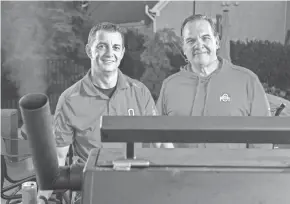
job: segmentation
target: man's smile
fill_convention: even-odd
[[[209,52],[207,51],[197,51],[193,53],[193,56],[205,54],[209,54]]]
[[[111,59],[102,59],[101,61],[105,64],[110,64],[115,63],[115,60]]]

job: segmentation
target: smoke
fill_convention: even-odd
[[[45,43],[46,32],[41,22],[39,14],[41,11],[38,2],[6,2],[2,4],[3,9],[2,18],[2,35],[1,39],[2,45],[2,52],[4,52],[4,57],[2,66],[8,75],[7,78],[15,84],[18,90],[18,95],[20,97],[28,93],[36,92],[45,93],[48,87],[46,79],[47,68],[46,61],[47,52],[46,51]]]
[[[26,94],[31,93],[46,93],[46,91],[48,87],[45,74],[46,72],[46,63],[44,59],[34,59],[28,58],[25,60],[22,59],[20,60],[13,59],[13,62],[10,63],[8,67],[9,67],[9,72],[8,79],[12,81],[15,85],[17,88],[19,98]]]

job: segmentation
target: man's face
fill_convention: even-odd
[[[124,48],[123,44],[123,40],[121,34],[118,32],[113,32],[101,30],[100,30],[96,32],[94,41],[89,45],[87,45],[86,50],[89,57],[91,59],[92,69],[95,69],[96,71],[107,72],[113,72],[117,70],[124,55],[125,48]]]
[[[183,51],[190,63],[196,66],[207,66],[217,58],[216,53],[218,46],[218,42],[219,44],[218,38],[214,36],[214,34],[210,24],[205,20],[195,20],[197,21],[188,22],[185,26],[183,30]]]

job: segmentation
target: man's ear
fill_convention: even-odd
[[[217,49],[220,49],[220,39],[218,33],[215,37],[216,39],[216,43]]]
[[[91,47],[89,44],[86,44],[85,49],[86,53],[90,59],[92,58]]]
[[[125,51],[125,47],[123,47],[122,54],[121,53],[121,58],[125,57],[124,56]]]

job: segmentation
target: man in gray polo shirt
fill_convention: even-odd
[[[87,74],[80,80],[64,91],[59,98],[54,115],[53,131],[55,138],[57,149],[58,160],[60,166],[64,166],[70,144],[74,150],[74,155],[78,162],[86,162],[89,151],[93,148],[108,146],[108,144],[102,144],[100,138],[100,120],[101,116],[109,115],[114,116],[118,115],[123,116],[133,115],[140,116],[153,116],[158,114],[155,105],[154,101],[149,90],[144,84],[125,75],[118,69],[125,52],[124,35],[122,29],[117,25],[110,23],[100,23],[92,28],[89,34],[88,43],[86,46],[86,52],[91,62],[91,67]],[[53,191],[39,191],[39,195],[50,196]],[[153,146],[160,147],[171,147],[171,144],[164,144],[158,143]],[[79,192],[72,202],[79,203],[81,197]]]
[[[181,30],[181,34],[183,41],[183,51],[189,63],[177,73],[170,76],[164,80],[157,103],[157,109],[163,115],[167,115],[172,116],[176,115],[183,116],[271,116],[270,107],[264,90],[256,74],[248,69],[234,65],[230,62],[217,56],[217,50],[219,47],[219,39],[214,24],[211,19],[203,15],[195,15],[187,18],[182,25]],[[207,147],[230,148],[245,148],[247,144],[176,144],[175,147]],[[263,147],[272,148],[272,145],[253,145],[256,147]]]

